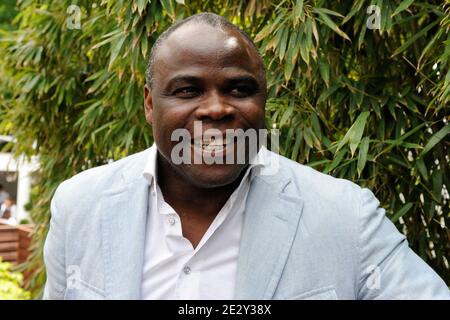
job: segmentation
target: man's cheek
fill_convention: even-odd
[[[158,137],[160,141],[160,142],[165,149],[171,149],[174,143],[173,135],[174,129],[170,128],[158,128]]]

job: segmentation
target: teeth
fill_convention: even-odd
[[[207,144],[203,143],[202,146],[205,147],[219,147],[226,146],[225,144],[219,143],[221,144],[217,143],[213,143]]]
[[[226,144],[221,137],[216,139],[213,137],[210,138],[204,138],[202,141],[202,145],[205,146],[222,146]]]
[[[203,145],[209,145],[215,140],[211,139],[203,139],[202,142]]]
[[[219,151],[225,148],[223,145],[217,146],[210,145],[206,146],[203,146],[203,149],[207,151]]]
[[[213,137],[204,137],[195,141],[201,145],[202,149],[209,151],[218,151],[226,148],[228,144],[226,139],[223,137],[217,137],[211,136]]]

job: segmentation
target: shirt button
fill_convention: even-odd
[[[191,270],[189,266],[185,266],[183,269],[183,270],[186,275],[190,274]]]
[[[170,217],[169,215],[168,222],[172,227],[176,222],[175,218],[171,215]]]

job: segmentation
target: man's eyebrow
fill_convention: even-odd
[[[175,84],[183,82],[197,83],[201,80],[199,78],[195,76],[185,75],[177,75],[168,81],[167,86],[168,87],[175,85]]]
[[[180,83],[192,83],[197,84],[201,82],[201,78],[196,76],[188,75],[179,75],[175,76],[169,80],[166,87],[169,88]],[[259,83],[256,78],[251,75],[241,75],[239,76],[234,76],[227,79],[226,78],[226,83],[232,84],[237,83],[249,83],[258,87]]]
[[[232,77],[228,79],[227,78],[227,82],[233,83],[240,82],[247,82],[252,83],[256,85],[258,85],[258,82],[256,78],[250,75],[244,75],[242,76],[238,76]]]

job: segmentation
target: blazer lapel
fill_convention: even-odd
[[[132,167],[124,170],[124,177],[123,184],[106,191],[101,199],[102,221],[102,250],[105,272],[105,290],[107,299],[141,299],[142,272],[144,256],[146,222],[148,203],[148,183],[142,175],[143,166],[146,159],[140,159],[136,159]]]
[[[241,239],[235,296],[236,299],[271,299],[274,294],[292,245],[297,229],[303,206],[302,199],[296,195],[288,195],[282,191],[291,180],[280,175],[272,177],[255,177],[251,187],[247,202],[244,225]]]

